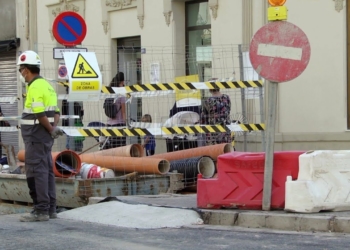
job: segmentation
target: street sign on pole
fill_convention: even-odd
[[[269,23],[258,30],[255,34],[251,42],[249,53],[251,62],[253,67],[259,75],[267,80],[274,82],[284,82],[289,81],[299,76],[305,69],[309,63],[311,51],[308,39],[304,32],[297,26],[286,21],[278,21]]]
[[[262,209],[266,211],[271,209],[272,179],[273,174],[274,154],[275,132],[277,103],[278,83],[289,81],[296,78],[304,71],[308,64],[310,59],[310,45],[307,37],[303,31],[295,25],[285,21],[274,21],[260,28],[255,34],[251,42],[249,54],[252,65],[256,72],[262,77],[266,79],[266,86],[268,91],[268,95],[266,127],[266,144],[264,173],[263,194]]]
[[[53,30],[53,34],[56,40],[61,44],[65,46],[72,47],[80,44],[84,39],[86,35],[87,29],[85,21],[78,13],[71,11],[66,11],[59,14],[54,20],[52,30]]]

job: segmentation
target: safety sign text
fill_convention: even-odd
[[[72,84],[72,90],[75,91],[98,91],[99,89],[99,81],[73,81]]]

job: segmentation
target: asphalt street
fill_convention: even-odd
[[[19,222],[20,213],[12,215],[0,215],[0,249],[8,250],[13,249],[36,249],[40,250],[45,249],[54,249],[61,250],[73,249],[77,250],[82,249],[139,249],[151,250],[166,249],[191,249],[196,250],[211,249],[282,249],[286,250],[295,249],[306,249],[310,250],[317,249],[349,249],[350,241],[350,235],[345,234],[327,233],[309,233],[248,229],[236,227],[211,226],[207,225],[193,226],[184,228],[174,229],[165,228],[161,229],[132,229],[59,219],[51,220],[47,222],[29,223]]]

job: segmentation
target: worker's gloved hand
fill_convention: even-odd
[[[57,127],[53,127],[53,130],[50,132],[51,136],[53,139],[57,139],[58,137],[63,135],[64,134],[62,129],[61,131],[61,129]]]

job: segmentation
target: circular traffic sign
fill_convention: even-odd
[[[58,70],[58,73],[59,77],[64,78],[67,76],[67,69],[65,65],[61,65]]]
[[[71,11],[67,11],[59,14],[54,20],[52,30],[53,30],[53,34],[56,40],[61,44],[67,46],[74,46],[80,44],[84,39],[86,35],[87,29],[85,21],[80,15],[75,12]]]
[[[260,76],[268,80],[275,82],[285,82],[296,78],[303,72],[309,63],[311,52],[310,45],[307,36],[300,28],[295,25],[285,21],[276,21],[267,24],[258,30],[252,39],[249,52],[250,59],[253,67]]]

